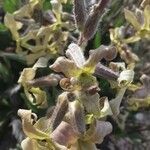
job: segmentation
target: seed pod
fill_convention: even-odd
[[[73,10],[75,18],[75,22],[78,29],[81,31],[83,30],[87,17],[87,15],[85,5],[85,0],[74,0],[74,9]]]
[[[105,10],[106,7],[109,1],[110,0],[101,0],[99,3],[94,5],[92,10],[91,11],[91,12],[85,24],[82,36],[83,41],[87,41],[91,39],[94,35],[95,34],[99,23],[103,14],[104,14]]]
[[[50,123],[50,127],[51,131],[54,131],[57,127],[62,121],[68,109],[68,98],[67,96],[68,92],[65,92],[61,94],[58,98],[57,103],[55,107],[54,111],[51,117]]]

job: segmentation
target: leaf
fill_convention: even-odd
[[[49,0],[44,0],[43,5],[43,9],[44,11],[48,10],[52,8],[51,4]]]
[[[5,57],[11,60],[17,61],[18,62],[22,62],[20,63],[25,64],[25,60],[24,55],[12,53],[8,52],[10,53],[4,52],[0,52],[0,57]]]
[[[98,48],[101,44],[101,38],[102,38],[99,32],[97,32],[94,39],[94,48]]]
[[[5,11],[5,12],[12,13],[16,10],[17,10],[17,9],[20,4],[20,0],[4,0],[3,7]]]
[[[10,77],[10,73],[8,68],[3,64],[0,62],[0,79],[1,79],[6,82],[8,82]]]

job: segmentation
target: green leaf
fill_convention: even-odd
[[[97,32],[94,39],[94,48],[98,48],[101,44],[101,36],[99,32]]]
[[[7,67],[1,63],[0,64],[0,78],[1,78],[6,82],[7,82],[10,76],[9,75],[9,71]]]
[[[0,50],[2,50],[9,46],[12,40],[11,34],[8,30],[6,26],[4,24],[0,23]]]
[[[21,1],[19,0],[5,0],[3,4],[4,11],[7,12],[12,13],[16,10],[17,10],[18,7]]]
[[[51,0],[44,0],[43,5],[43,10],[45,10],[45,11],[52,8],[50,1]]]

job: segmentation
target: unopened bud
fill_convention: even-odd
[[[74,7],[73,12],[74,10],[75,22],[77,27],[81,32],[84,28],[85,22],[86,22],[87,16],[85,5],[85,0],[74,0]]]
[[[94,5],[92,10],[85,24],[84,29],[82,36],[83,42],[84,40],[86,41],[90,40],[93,37],[97,30],[97,28],[101,19],[101,18],[105,11],[105,9],[109,1],[110,0],[101,0],[99,3]]]

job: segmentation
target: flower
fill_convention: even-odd
[[[137,84],[136,89],[131,90],[135,93],[129,98],[128,102],[129,106],[130,109],[135,110],[136,110],[143,107],[149,107],[150,105],[150,93],[149,95],[150,91],[150,77],[144,74],[143,74],[140,79],[142,83],[142,85],[138,85]]]
[[[36,74],[36,70],[39,68],[42,68],[46,66],[47,65],[47,61],[49,61],[45,58],[41,57],[35,64],[32,68],[26,68],[22,70],[24,71],[22,71],[20,76],[18,80],[18,83],[22,85],[24,89],[25,94],[30,102],[34,105],[40,108],[46,108],[47,106],[47,97],[46,92],[41,89],[38,87],[34,87],[30,86],[29,82],[33,80]]]
[[[18,111],[18,115],[20,116],[22,120],[22,124],[23,130],[27,138],[22,141],[21,145],[23,149],[24,150],[29,150],[27,149],[34,150],[42,150],[40,149],[47,150],[67,150],[67,147],[72,144],[75,143],[78,138],[77,134],[74,130],[71,125],[64,121],[61,122],[56,129],[52,132],[51,131],[49,125],[49,124],[51,120],[50,118],[43,117],[38,120],[36,114],[32,113],[31,110],[27,110],[19,109]]]
[[[95,70],[97,64],[103,57],[107,60],[112,60],[116,55],[116,49],[112,46],[105,46],[103,45],[98,48],[95,50],[90,51],[90,55],[88,59],[86,60],[80,47],[76,44],[72,43],[73,44],[70,44],[67,51],[66,52],[66,56],[69,58],[64,57],[60,57],[49,67],[56,72],[60,72],[64,74],[68,79],[69,80],[63,80],[64,85],[66,86],[65,81],[67,82],[67,85],[70,84],[70,86],[64,87],[61,83],[62,88],[71,91],[75,92],[78,98],[77,98],[83,105],[87,111],[88,113],[92,113],[96,116],[99,116],[100,112],[99,94],[98,93],[99,90],[97,81],[93,74]]]
[[[136,14],[135,14],[129,10],[125,9],[124,11],[125,13],[125,17],[128,22],[134,27],[136,31],[134,35],[133,36],[126,39],[124,39],[125,44],[126,43],[130,43],[138,41],[141,39],[145,38],[148,39],[150,38],[150,15],[149,17],[150,11],[150,5],[146,5],[144,9],[144,11],[137,9],[137,10]]]

